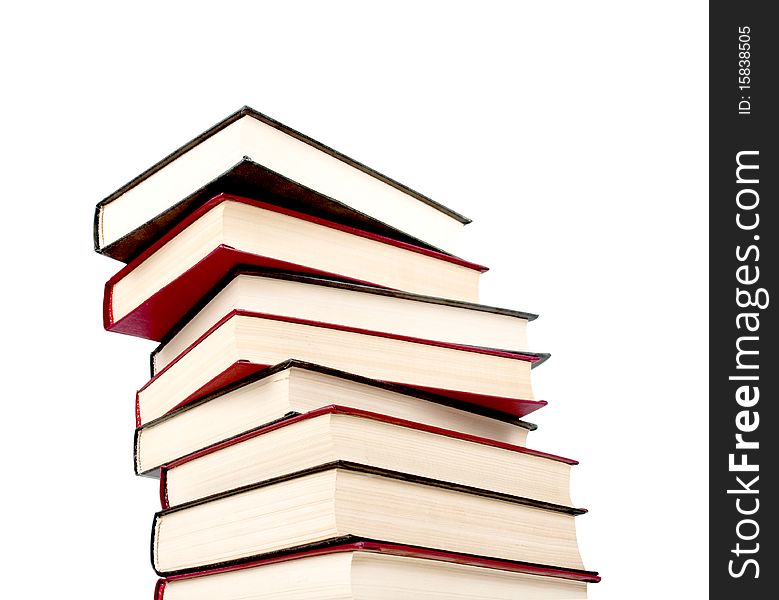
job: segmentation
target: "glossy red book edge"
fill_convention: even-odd
[[[228,194],[218,194],[184,219],[108,280],[105,286],[103,318],[105,330],[118,332],[159,341],[197,301],[231,269],[240,265],[275,268],[336,278],[365,285],[388,288],[377,284],[266,257],[240,251],[222,244],[119,320],[115,321],[111,307],[114,285],[189,225],[221,202],[232,201],[247,204],[397,247],[484,273],[488,268],[456,257],[378,235],[259,201]],[[188,303],[184,306],[181,302],[182,295],[171,293],[170,287],[180,287],[187,290]]]
[[[285,561],[342,552],[350,552],[361,551],[388,554],[398,556],[432,560],[540,576],[566,579],[588,583],[596,583],[602,580],[596,571],[572,569],[449,552],[377,541],[361,540],[347,543],[280,554],[236,564],[206,569],[190,573],[171,575],[159,580],[155,588],[155,600],[163,600],[166,583],[219,574],[238,570],[242,570]]]
[[[543,362],[551,355],[547,353],[512,352],[423,339],[303,319],[235,309],[231,311],[206,331],[169,363],[146,382],[136,393],[136,426],[141,427],[140,414],[139,394],[182,359],[213,332],[235,316],[246,316],[292,323],[400,340],[407,342],[434,346],[530,362],[534,366]],[[545,401],[527,400],[421,386],[405,384],[409,386],[480,405],[479,398],[490,399],[488,406],[515,416],[523,416],[542,406],[547,405]],[[243,360],[239,360],[179,403],[171,411],[239,379],[250,375],[271,365],[253,363]],[[498,407],[508,403],[528,403],[536,408],[521,413],[511,410],[504,410]]]
[[[453,438],[547,459],[573,466],[579,464],[576,460],[492,439],[420,423],[356,408],[337,405],[328,405],[303,414],[276,421],[198,450],[162,466],[160,470],[160,500],[162,509],[170,508],[167,493],[167,471],[198,458],[287,426],[327,414],[337,414],[354,416]]]

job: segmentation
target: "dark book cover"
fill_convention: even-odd
[[[337,461],[225,492],[183,504],[157,512],[154,516],[151,532],[150,554],[152,565],[158,575],[163,576],[182,574],[208,569],[238,565],[263,558],[266,554],[249,556],[239,559],[168,572],[158,570],[156,566],[158,543],[157,535],[159,520],[167,515],[210,502],[302,477],[331,470],[342,470],[369,474],[413,483],[424,486],[429,486],[490,498],[497,500],[570,515],[574,517],[587,513],[587,509],[556,505],[522,497],[417,476],[390,470],[377,468],[344,461]],[[305,546],[311,547],[337,543],[346,538],[354,539],[356,536],[349,535],[316,542]],[[305,548],[304,547],[288,548],[283,552],[288,552]]]
[[[173,199],[170,207],[149,221],[110,244],[101,248],[99,232],[103,208],[212,136],[245,116],[249,116],[268,125],[393,187],[463,224],[470,223],[469,219],[416,191],[249,107],[245,106],[194,138],[111,194],[97,204],[94,219],[94,245],[97,252],[128,263],[215,194],[228,193],[262,198],[266,201],[316,216],[336,220],[342,223],[394,239],[434,249],[432,246],[337,200],[296,182],[246,157],[213,180],[184,198]]]

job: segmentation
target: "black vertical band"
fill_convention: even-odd
[[[779,342],[774,306],[779,300],[777,285],[779,224],[777,186],[779,175],[776,149],[779,145],[775,113],[779,108],[776,91],[778,28],[768,14],[771,3],[749,2],[711,3],[710,26],[710,410],[710,597],[757,599],[776,598],[776,559],[779,554],[779,538],[776,531],[777,496],[768,491],[779,484],[779,422],[776,415]]]

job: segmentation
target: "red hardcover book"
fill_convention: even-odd
[[[378,380],[407,386],[511,415],[521,417],[545,405],[545,401],[531,399],[529,370],[548,359],[549,353],[518,353],[424,340],[281,316],[232,311],[147,382],[136,394],[136,427],[183,406],[281,361],[293,358],[351,372]],[[409,375],[408,366],[414,364],[413,350],[423,352],[428,361],[426,369]],[[221,339],[237,345],[237,360],[218,350]],[[350,350],[365,361],[363,367],[343,353]],[[240,346],[244,340],[252,345],[252,341],[263,344],[262,348]],[[445,387],[457,376],[461,387]],[[207,356],[204,364],[194,370],[192,365],[203,360]],[[492,394],[485,390],[501,390],[504,394]],[[240,337],[236,331],[246,332]],[[473,367],[474,372],[463,372]],[[209,351],[212,345],[217,351]],[[259,327],[267,330],[255,331]]]
[[[483,460],[487,471],[491,468],[498,468],[498,461],[505,460],[505,467],[497,473],[485,475],[485,470],[474,469],[480,474],[475,478],[473,468],[465,472],[459,467],[450,473],[452,483],[530,497],[528,482],[534,483],[540,476],[545,482],[534,494],[538,506],[553,509],[570,506],[569,485],[570,467],[579,463],[575,460],[521,446],[347,406],[330,405],[271,423],[197,451],[161,467],[160,472],[160,499],[163,510],[171,507],[168,488],[169,474],[188,464],[191,474],[184,477],[199,480],[198,492],[185,498],[182,502],[252,484],[257,477],[262,480],[288,475],[294,471],[319,466],[332,458],[331,452],[341,461],[359,460],[362,466],[402,470],[418,477],[441,477],[441,473],[450,466],[458,447],[455,440],[470,443],[459,447],[468,448],[471,461]],[[408,461],[408,454],[395,448],[385,448],[374,454],[375,440],[382,439],[382,445],[390,444],[390,437],[402,444],[411,437],[393,435],[393,431],[410,432],[414,440],[408,445],[426,444],[430,450],[425,461]],[[232,454],[221,462],[220,472],[226,473],[229,464],[241,475],[228,475],[225,482],[211,481],[204,486],[195,462],[212,464],[218,454],[224,455],[226,450]],[[306,446],[299,455],[282,463],[267,464],[280,443],[286,444],[295,439],[295,444]],[[355,426],[365,429],[362,445],[345,445],[336,432],[348,430],[353,440]],[[330,421],[327,426],[323,420],[321,432],[327,428],[328,433],[324,436],[314,430],[316,420],[326,416]],[[305,422],[306,432],[295,438],[295,427]],[[256,471],[249,468],[243,462],[258,463]],[[263,456],[259,462],[252,459],[254,455]],[[432,435],[414,436],[414,431]],[[439,447],[433,447],[439,440],[445,442]],[[256,441],[249,449],[250,440]],[[490,453],[489,448],[500,449]]]
[[[220,193],[185,218],[111,278],[104,288],[104,326],[108,330],[160,341],[209,291],[233,269],[239,266],[262,267],[329,277],[357,283],[471,302],[476,300],[479,274],[485,272],[487,268],[452,256],[349,227],[259,201]],[[213,243],[187,241],[188,254],[181,251],[185,238],[198,241],[204,235],[197,227],[216,229],[221,226],[222,230]],[[269,233],[285,227],[282,238],[267,242],[268,237],[262,228],[262,217],[272,221]],[[236,240],[244,235],[245,247],[236,247],[217,240]],[[224,222],[216,222],[217,209],[228,211],[234,213],[224,217]],[[154,262],[167,260],[162,269],[148,275]],[[248,225],[247,210],[257,215],[257,226]],[[311,249],[303,254],[298,250],[305,244]],[[377,273],[382,267],[389,270],[384,276]],[[257,251],[246,250],[249,245],[259,247]],[[138,288],[149,292],[139,294]],[[117,300],[117,290],[123,291]]]
[[[431,568],[459,565],[467,568],[462,569],[463,577],[470,573],[479,574],[489,569],[487,581],[499,577],[505,577],[515,595],[521,589],[521,585],[526,582],[539,581],[541,577],[559,581],[562,586],[569,582],[573,598],[584,597],[584,585],[574,585],[601,582],[601,577],[594,571],[571,569],[441,551],[425,548],[367,540],[347,540],[343,543],[274,555],[244,563],[204,570],[187,574],[169,576],[157,582],[154,595],[155,600],[165,600],[167,590],[178,585],[184,587],[206,577],[210,584],[217,586],[228,585],[248,574],[245,584],[251,589],[257,585],[251,576],[275,576],[268,567],[288,563],[295,571],[311,562],[305,559],[331,556],[346,553],[360,553],[369,557],[388,557],[387,564],[391,572],[401,575],[406,564],[417,564]],[[418,577],[409,583],[413,586],[421,583]],[[527,577],[510,577],[512,573]],[[276,578],[283,581],[287,578]]]

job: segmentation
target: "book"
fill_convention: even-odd
[[[316,469],[162,511],[155,515],[152,531],[152,563],[157,573],[164,576],[190,570],[231,564],[256,558],[271,552],[292,551],[313,544],[332,543],[347,537],[430,548],[438,550],[573,569],[583,569],[577,545],[574,520],[577,511],[545,509],[530,505],[523,498],[455,489],[442,482],[432,482],[377,469],[367,469],[352,465],[335,465]]]
[[[150,379],[136,394],[137,425],[142,425],[178,407],[271,365],[293,358],[351,372],[366,377],[422,389],[521,417],[545,404],[534,400],[530,378],[531,368],[546,359],[549,355],[529,352],[517,353],[423,340],[274,315],[233,311]]]
[[[109,330],[159,340],[218,282],[237,265],[257,266],[332,277],[420,294],[477,303],[479,275],[487,268],[449,255],[402,243],[251,199],[221,194],[201,206],[164,235],[110,279],[106,285],[104,305],[104,326]]]
[[[417,600],[440,600],[445,597],[465,600],[586,600],[586,584],[601,581],[596,572],[544,567],[513,561],[499,560],[387,543],[358,541],[280,555],[231,567],[206,570],[159,580],[155,590],[154,600],[275,600],[282,597],[288,600],[333,600],[337,598],[349,598],[357,600],[396,600],[401,597]]]
[[[462,487],[523,497],[536,506],[558,509],[572,509],[569,489],[571,468],[577,461],[539,451],[349,407],[331,405],[263,427],[194,453],[161,467],[160,487],[162,508],[168,508],[328,464],[348,464],[403,473],[422,479],[445,482]]]
[[[192,140],[98,203],[95,213],[94,230],[95,250],[125,262],[136,256],[160,234],[171,227],[215,193],[228,192],[265,198],[278,204],[331,219],[335,217],[355,227],[413,243],[451,250],[469,219],[417,192],[248,107],[244,107]]]
[[[280,315],[438,341],[500,349],[527,350],[527,323],[536,318],[535,314],[443,299],[299,274],[259,270],[238,270],[231,273],[174,329],[151,355],[154,372],[162,369],[222,318],[234,310]]]
[[[234,384],[149,422],[135,431],[134,460],[136,473],[157,476],[160,467],[203,449],[236,437],[333,404],[344,405],[358,410],[384,414],[387,418],[414,422],[422,425],[518,446],[525,445],[528,432],[536,429],[535,425],[503,413],[482,410],[478,407],[407,387],[385,383],[303,361],[289,360],[263,370]]]

